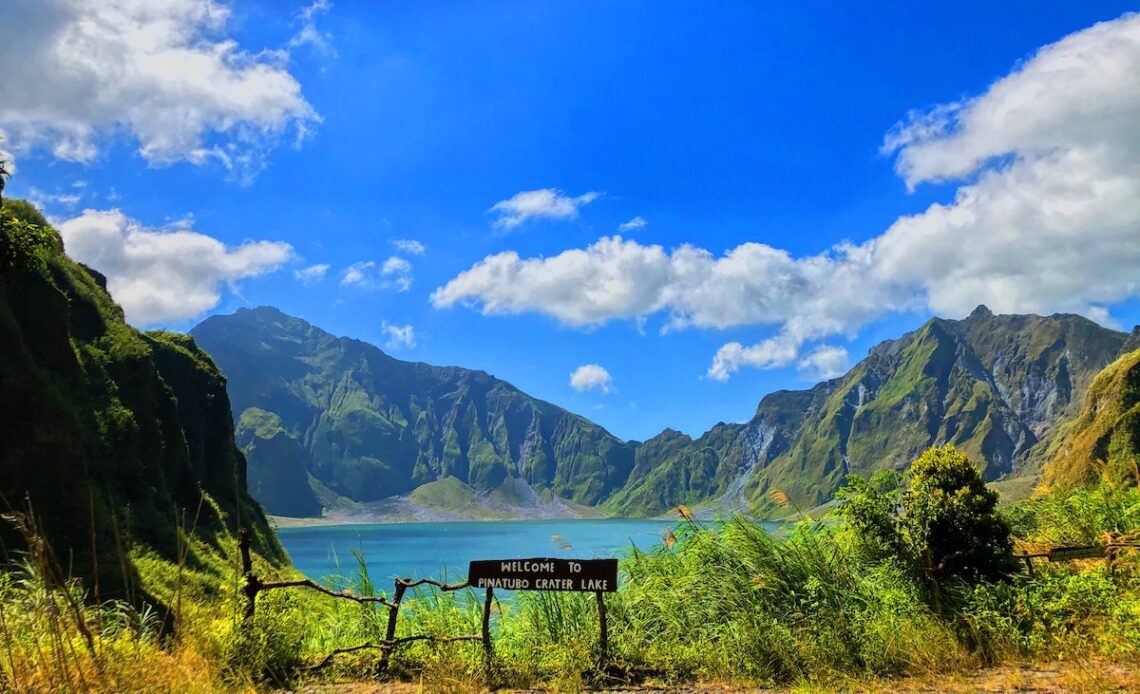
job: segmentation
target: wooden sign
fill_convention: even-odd
[[[531,558],[527,559],[483,560],[469,562],[468,584],[476,588],[488,588],[510,590],[569,591],[590,592],[615,592],[617,588],[618,560],[614,559],[573,560],[549,558]]]
[[[1103,546],[1082,546],[1078,547],[1055,547],[1049,551],[1049,561],[1053,562],[1095,558],[1104,558],[1106,553],[1106,548]]]

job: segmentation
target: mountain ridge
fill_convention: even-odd
[[[372,502],[413,492],[420,485],[452,477],[479,491],[492,491],[511,479],[522,479],[536,491],[548,490],[569,501],[592,507],[624,482],[633,463],[634,447],[585,418],[524,393],[516,387],[483,371],[398,360],[363,341],[337,337],[269,306],[206,319],[191,332],[217,358],[224,371],[243,374],[231,381],[240,438],[251,444],[250,424],[242,418],[252,408],[277,414],[282,428],[307,454],[307,472],[315,496],[326,493],[355,502]],[[251,485],[256,487],[273,462],[253,454],[251,460]],[[293,505],[274,505],[271,510],[288,516]]]
[[[248,372],[230,378],[240,441],[251,459],[251,489],[270,481],[261,474],[257,446],[271,446],[279,432],[254,437],[259,410],[273,411],[273,398],[267,395],[277,373],[291,395],[281,411],[297,420],[278,428],[317,458],[307,469],[312,496],[307,509],[340,497],[366,503],[394,497],[408,499],[419,486],[452,477],[464,485],[464,500],[491,493],[508,480],[523,480],[531,491],[616,515],[657,515],[681,503],[727,512],[740,510],[774,516],[784,512],[767,498],[775,488],[787,493],[798,507],[809,508],[828,501],[847,476],[884,468],[901,469],[926,447],[949,442],[959,446],[980,464],[988,481],[1039,476],[1057,424],[1074,417],[1091,379],[1140,336],[1107,329],[1075,314],[997,315],[981,305],[963,320],[932,318],[913,331],[875,345],[846,374],[803,390],[780,390],[763,396],[747,423],[718,423],[696,438],[669,428],[645,441],[622,441],[586,418],[531,396],[482,371],[401,361],[362,341],[336,337],[272,308],[244,309],[230,316],[213,316],[191,331],[227,372],[257,367],[257,397],[249,391]],[[302,382],[324,389],[367,410],[388,411],[390,451],[408,445],[407,431],[413,430],[418,455],[401,463],[406,469],[400,483],[361,493],[350,482],[330,478],[329,440],[315,448],[319,403],[300,390]],[[249,344],[280,351],[282,344],[295,351],[286,361]],[[240,341],[222,326],[239,325]],[[469,465],[475,449],[484,451],[476,466]],[[274,334],[282,322],[290,325],[283,335]],[[551,436],[563,447],[556,453],[550,444]],[[331,427],[342,435],[351,431],[337,424]],[[393,409],[392,394],[404,403]]]

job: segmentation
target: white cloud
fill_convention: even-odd
[[[237,247],[229,247],[213,237],[191,230],[161,231],[146,228],[116,209],[102,211],[88,210],[57,225],[69,256],[107,275],[109,292],[124,309],[127,319],[134,324],[144,326],[193,318],[218,305],[222,286],[238,280],[271,272],[291,258],[293,249],[286,243],[263,241],[248,241]]]
[[[304,268],[294,271],[294,278],[305,285],[312,284],[321,280],[325,277],[330,267],[328,264],[315,264]]]
[[[411,272],[411,264],[406,260],[397,256],[392,256],[385,260],[381,268],[381,274],[387,276],[405,274]]]
[[[391,241],[395,247],[401,251],[411,255],[422,255],[426,250],[425,245],[418,240],[410,239],[396,239]]]
[[[315,0],[311,4],[305,7],[297,13],[296,20],[300,28],[296,34],[287,42],[287,47],[291,49],[303,46],[309,46],[320,53],[331,57],[335,56],[336,52],[332,44],[332,38],[330,34],[319,29],[316,24],[316,18],[332,9],[332,3],[327,0]]]
[[[601,193],[591,191],[575,197],[569,197],[556,188],[547,188],[520,192],[508,199],[497,202],[489,211],[497,213],[498,217],[494,223],[494,227],[509,230],[532,218],[572,219],[577,217],[579,208],[597,199]]]
[[[110,138],[128,134],[147,163],[158,166],[184,161],[197,164],[218,161],[237,178],[248,179],[263,167],[266,153],[287,133],[301,138],[319,118],[302,94],[300,85],[286,68],[286,51],[246,51],[225,33],[230,9],[214,0],[16,0],[6,4],[0,30],[0,65],[20,67],[6,71],[4,97],[0,104],[0,124],[10,137],[10,144],[18,153],[46,147],[58,158],[82,162],[93,161]]]
[[[851,336],[868,322],[893,311],[927,311],[950,317],[962,317],[982,302],[998,313],[1072,311],[1105,322],[1108,306],[1140,295],[1140,124],[1140,16],[1128,15],[1077,33],[1041,50],[978,97],[910,116],[887,135],[884,150],[897,155],[896,168],[910,187],[925,181],[962,180],[951,201],[899,219],[877,237],[861,244],[841,243],[817,255],[798,257],[761,243],[745,243],[721,255],[687,244],[672,250],[611,237],[549,257],[521,258],[513,251],[486,257],[432,293],[434,306],[472,305],[489,314],[541,312],[574,327],[665,313],[667,330],[762,325],[775,327],[773,335],[751,346],[729,342],[717,352],[707,374],[723,380],[743,366],[766,368],[795,364],[804,346],[832,336]]]
[[[623,223],[618,226],[618,231],[621,232],[637,230],[646,226],[647,224],[646,220],[640,216],[636,216],[631,219]]]
[[[376,267],[375,261],[362,261],[351,264],[343,273],[340,284],[348,286],[349,285],[366,286],[370,283],[369,276]]]
[[[361,261],[352,264],[343,272],[340,283],[346,286],[358,286],[364,288],[371,288],[394,289],[401,293],[409,290],[413,283],[411,263],[405,259],[397,256],[391,256],[379,265],[374,261]]]
[[[46,209],[53,206],[59,205],[68,208],[72,208],[79,203],[81,199],[81,195],[75,192],[69,193],[49,193],[41,190],[33,186],[29,190],[27,197],[28,200],[41,209]]]
[[[613,319],[634,318],[664,311],[669,314],[668,330],[690,327],[726,328],[740,325],[780,323],[812,309],[812,295],[835,285],[852,284],[858,271],[851,266],[858,249],[850,247],[796,261],[787,252],[759,243],[742,244],[719,258],[707,250],[686,244],[668,253],[661,245],[645,245],[616,236],[605,237],[584,249],[573,249],[554,256],[522,259],[512,251],[489,256],[432,293],[432,304],[441,308],[458,303],[480,304],[485,314],[510,314],[533,311],[547,314],[570,326],[596,326]],[[850,294],[837,285],[837,300],[846,300],[849,314],[876,310],[876,297]]]
[[[579,367],[572,372],[569,382],[571,387],[577,391],[582,392],[590,390],[599,390],[604,393],[610,393],[613,389],[613,383],[612,378],[608,371],[598,364],[586,364]]]
[[[391,324],[383,320],[381,327],[382,333],[388,337],[385,343],[385,348],[391,351],[396,351],[403,348],[414,348],[416,344],[414,329],[412,325],[405,325],[401,326]]]
[[[807,377],[817,380],[827,380],[841,376],[847,371],[850,365],[848,352],[845,348],[835,345],[819,345],[799,361],[797,366]]]
[[[763,369],[785,366],[793,362],[799,354],[799,342],[784,333],[750,346],[745,346],[738,342],[725,343],[715,354],[707,375],[716,380],[724,381],[743,366],[748,366]]]
[[[385,284],[385,288],[394,287],[400,292],[407,292],[410,288],[412,284],[412,265],[406,260],[397,256],[387,258],[381,267],[381,275],[386,278]]]

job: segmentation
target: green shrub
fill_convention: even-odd
[[[1005,578],[1015,571],[1009,522],[996,512],[998,495],[987,487],[974,465],[951,445],[925,451],[911,466],[906,476],[890,472],[879,472],[870,480],[855,478],[838,495],[841,502],[839,513],[866,552],[878,559],[898,562],[906,571],[922,579],[929,586],[936,609],[941,609],[942,583],[947,580],[992,581]]]
[[[0,272],[9,270],[42,271],[46,268],[45,255],[62,253],[62,243],[58,234],[46,222],[36,209],[23,201],[6,200],[0,212]]]

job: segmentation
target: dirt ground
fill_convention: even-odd
[[[1096,660],[1092,661],[1071,661],[1042,664],[1011,664],[965,673],[872,681],[805,684],[787,688],[754,688],[716,683],[701,683],[676,686],[645,684],[587,691],[620,694],[811,694],[827,692],[864,693],[869,694],[891,692],[906,694],[1019,692],[1045,694],[1120,692],[1140,692],[1140,665]],[[347,683],[311,685],[300,689],[298,694],[404,694],[466,692],[484,691],[472,682],[394,683],[345,682]],[[554,690],[536,689],[532,690],[499,690],[517,694],[547,692]]]

